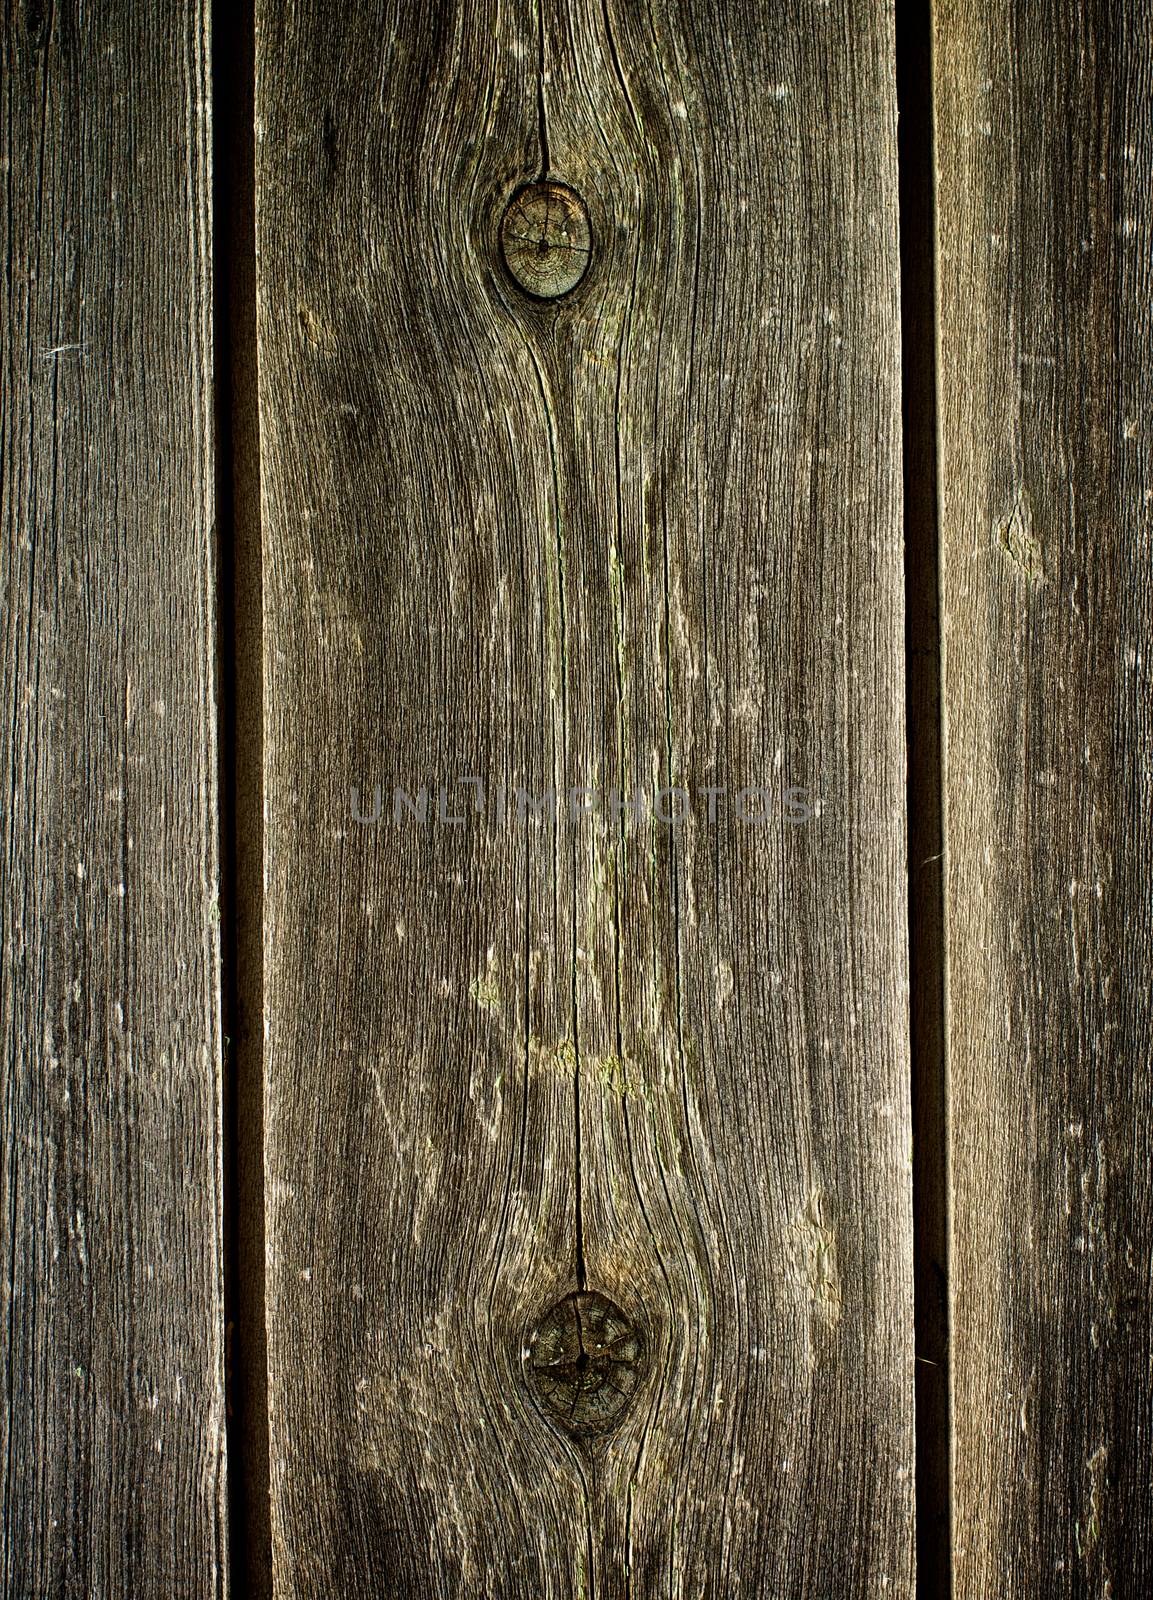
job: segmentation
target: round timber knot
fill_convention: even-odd
[[[537,299],[555,299],[570,293],[584,277],[591,255],[591,232],[587,208],[578,194],[567,185],[553,181],[537,181],[520,188],[509,202],[501,222],[500,235],[503,258],[510,276],[525,293]]]
[[[641,1331],[619,1307],[600,1292],[585,1291],[569,1294],[546,1312],[530,1336],[527,1360],[532,1383],[546,1412],[575,1436],[591,1436],[608,1430],[620,1419],[644,1375],[645,1343]]]

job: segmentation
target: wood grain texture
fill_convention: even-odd
[[[1150,1264],[1153,1242],[1150,1058],[1151,834],[1150,558],[1153,319],[1150,309],[1153,17],[1147,4],[938,0],[935,15],[940,297],[942,552],[950,1086],[953,1154],[953,1328],[956,1594],[963,1600],[995,1594],[1136,1597],[1153,1586]]]
[[[267,1232],[274,1567],[277,1595],[566,1597],[905,1596],[912,1594],[913,1363],[905,893],[897,206],[892,26],[887,7],[840,4],[357,4],[335,28],[320,3],[265,4],[257,15],[257,234],[265,600]],[[607,1299],[641,1337],[645,1373],[608,1432],[574,1438],[539,1404],[526,1367],[573,1344],[547,1310],[578,1289]],[[519,292],[501,265],[499,221],[518,186],[544,175],[572,186],[589,208],[593,259],[576,293],[545,305]],[[676,826],[651,815],[656,790],[689,789],[693,817]],[[557,819],[517,816],[516,788],[561,794]],[[766,788],[768,821],[740,821],[737,790]],[[394,788],[429,791],[426,821],[394,811]],[[608,791],[640,787],[650,809],[614,817]],[[793,825],[781,799],[804,787],[818,814]],[[569,817],[571,789],[598,789],[592,815]]]
[[[225,1592],[223,1334],[220,1229],[220,1030],[207,44],[205,5],[8,5],[0,95],[4,177],[0,389],[3,425],[1,683],[4,706],[1,1009],[5,1062],[0,1184],[4,1311],[0,1324],[3,1514],[0,1589],[10,1597],[217,1597]]]

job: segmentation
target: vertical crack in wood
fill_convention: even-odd
[[[560,475],[554,420],[545,377],[530,339],[526,345],[535,373],[547,431],[554,510],[554,548],[557,586],[561,768],[562,779],[567,766],[568,680],[565,600],[565,578]],[[581,1067],[578,1021],[577,961],[578,933],[575,898],[571,910],[570,1004],[571,1008],[573,1104],[574,1109],[574,1266],[577,1291],[584,1291],[587,1282],[584,1242],[582,1198],[581,1095],[580,1075]],[[554,855],[561,849],[562,809],[554,810]],[[565,794],[565,784],[561,782],[558,793]],[[575,843],[570,846],[570,852],[575,851]]]
[[[541,167],[539,176],[542,182],[547,179],[550,169],[550,159],[547,128],[547,117],[545,93],[546,60],[544,20],[544,0],[537,0],[538,51],[537,98],[538,131]]]

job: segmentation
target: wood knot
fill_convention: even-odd
[[[598,1291],[571,1293],[548,1310],[530,1336],[527,1358],[530,1380],[547,1414],[576,1436],[588,1437],[608,1430],[620,1419],[642,1380],[645,1368],[645,1343],[641,1331],[619,1307]]]
[[[569,186],[553,181],[539,181],[524,186],[514,194],[505,211],[500,228],[501,249],[506,269],[520,289],[535,299],[555,299],[572,292],[584,277],[591,255],[591,232],[588,213],[582,198]]]

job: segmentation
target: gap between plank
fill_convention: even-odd
[[[931,0],[896,0],[896,18],[902,349],[906,626],[910,992],[913,1129],[914,1270],[916,1342],[916,1483],[918,1596],[947,1599],[951,1592],[951,1530],[948,1242],[948,1109],[945,1019],[944,870],[938,500],[935,227],[933,153]]]
[[[263,1152],[263,1001],[262,589],[256,333],[254,75],[254,0],[212,0],[214,312],[222,772],[222,975],[226,1035],[224,1095],[224,1237],[231,1592],[260,1600],[272,1595],[271,1565]]]

